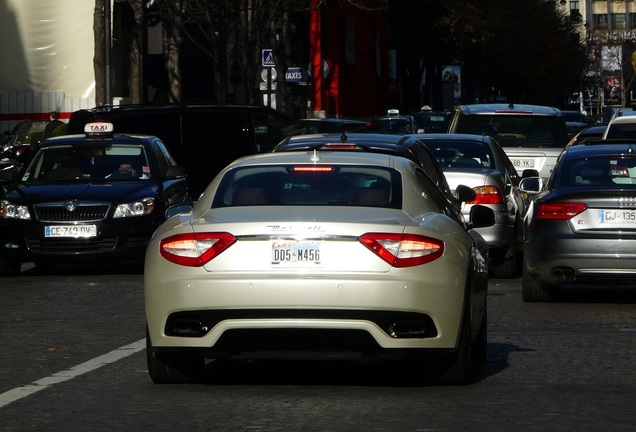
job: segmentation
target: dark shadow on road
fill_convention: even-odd
[[[599,285],[597,284],[592,285],[576,284],[564,284],[556,291],[554,301],[556,302],[579,303],[636,303],[636,285],[630,284]]]
[[[214,360],[206,365],[203,383],[219,385],[304,385],[400,387],[431,386],[437,385],[435,378],[438,374],[435,361],[420,360],[382,361],[363,363],[352,361],[267,360],[247,361]],[[500,372],[508,367],[508,359],[512,352],[530,351],[511,344],[488,344],[488,362],[473,365],[473,373],[469,385],[474,384]]]

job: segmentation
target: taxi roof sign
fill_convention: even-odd
[[[87,136],[96,137],[112,136],[114,132],[114,127],[112,123],[106,122],[93,122],[91,123],[87,123],[84,128],[84,131]]]

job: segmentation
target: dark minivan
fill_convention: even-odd
[[[276,110],[264,106],[242,105],[126,105],[79,110],[72,113],[68,127],[68,134],[83,133],[85,124],[90,122],[101,121],[112,123],[119,133],[139,133],[157,136],[167,145],[177,162],[188,169],[190,192],[196,200],[217,173],[232,161],[240,157],[261,152],[269,152],[285,135],[280,129],[289,123],[289,119]]]

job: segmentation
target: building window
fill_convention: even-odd
[[[611,17],[612,29],[625,29],[625,14],[623,13],[613,13],[615,14],[611,14]]]
[[[636,28],[636,13],[629,13],[628,16],[628,28],[632,29]]]
[[[594,28],[607,28],[607,14],[594,14],[593,17],[594,24]]]
[[[571,21],[576,22],[581,22],[582,20],[582,16],[579,9],[579,1],[572,0],[571,2],[570,0],[570,17]]]

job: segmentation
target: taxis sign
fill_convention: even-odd
[[[288,68],[285,74],[285,78],[286,82],[303,82],[305,81],[303,68],[297,67],[291,67],[289,68]]]

